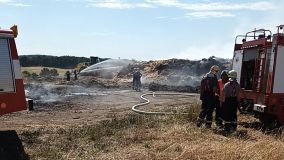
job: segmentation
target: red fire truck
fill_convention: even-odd
[[[264,123],[278,122],[280,124],[284,124],[284,31],[283,33],[284,25],[277,26],[277,33],[273,34],[270,30],[262,29],[254,30],[243,35],[236,36],[234,51],[233,64],[232,68],[238,72],[238,81],[242,87],[241,100],[241,105],[246,111],[250,111]]]
[[[19,59],[16,47],[15,40],[18,34],[17,27],[15,24],[10,30],[4,30],[0,29],[0,115],[4,114],[23,110],[27,110],[27,105],[25,95],[23,81],[21,73]]]

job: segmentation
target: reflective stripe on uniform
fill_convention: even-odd
[[[205,122],[205,119],[203,119],[199,117],[196,119],[199,121]]]
[[[225,124],[237,124],[237,122],[235,121],[224,121]]]

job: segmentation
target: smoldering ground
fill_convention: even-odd
[[[105,95],[105,93],[100,89],[96,87],[88,87],[80,85],[59,85],[48,83],[30,83],[25,86],[26,96],[34,100],[34,102],[47,102],[45,103],[51,102],[64,101],[67,97],[76,96],[88,96]]]

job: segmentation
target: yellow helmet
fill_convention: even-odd
[[[210,70],[211,71],[215,71],[216,73],[220,70],[219,66],[215,65],[213,65]]]

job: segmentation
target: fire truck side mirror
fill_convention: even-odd
[[[269,41],[271,39],[271,35],[268,35],[267,38]]]
[[[18,36],[18,30],[17,25],[15,25],[10,28],[12,31],[15,38]]]
[[[247,41],[246,40],[245,38],[243,39],[242,40],[243,43]]]

